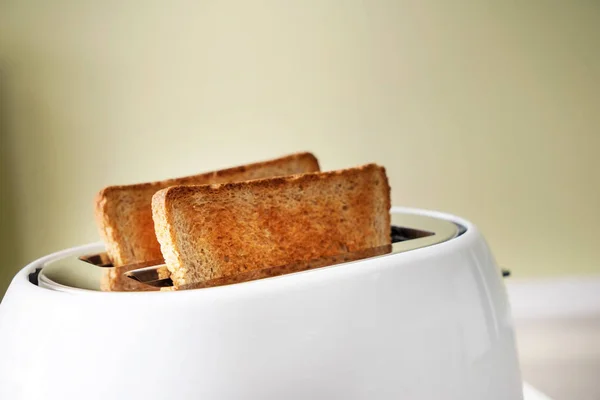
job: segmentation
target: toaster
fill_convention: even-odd
[[[103,244],[91,244],[61,251],[32,262],[15,275],[0,306],[0,399],[303,399],[518,400],[523,396],[512,321],[502,274],[478,228],[462,218],[439,212],[405,208],[391,208],[393,244],[386,251],[311,268],[212,286],[176,291],[103,292],[100,288],[103,267],[87,261],[87,256],[104,252]]]

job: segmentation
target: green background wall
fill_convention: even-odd
[[[472,219],[483,230],[500,264],[522,277],[600,273],[600,132],[600,7],[597,1],[360,1],[356,0],[151,2],[147,1],[4,1],[0,5],[1,187],[0,296],[19,267],[36,258],[59,249],[98,240],[93,218],[92,199],[101,187],[177,176],[269,158],[300,150],[314,150],[326,170],[377,161],[387,167],[392,184],[394,204],[444,210]]]

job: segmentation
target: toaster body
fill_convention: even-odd
[[[458,217],[431,211],[393,208],[392,215],[421,216],[453,224],[459,233],[448,239],[422,247],[303,272],[218,287],[170,292],[107,292],[64,286],[63,290],[38,285],[32,277],[35,271],[66,257],[102,251],[102,245],[94,244],[63,251],[37,260],[17,273],[0,305],[0,399],[307,399],[522,400],[522,389],[510,310],[501,274],[486,243],[475,226]]]

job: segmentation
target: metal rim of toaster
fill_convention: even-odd
[[[391,229],[392,233],[395,227],[397,235],[403,236],[402,240],[392,242],[391,249],[384,254],[378,254],[374,257],[383,257],[427,247],[448,241],[464,233],[465,228],[450,221],[434,217],[417,214],[398,212],[391,212]],[[61,291],[83,290],[101,291],[100,282],[107,268],[83,261],[79,258],[87,254],[77,254],[46,262],[40,272],[38,278],[39,285],[46,288]],[[321,266],[317,269],[332,266],[340,266],[344,262],[338,262]],[[360,259],[373,258],[371,257],[363,257]],[[162,267],[158,265],[153,268]]]

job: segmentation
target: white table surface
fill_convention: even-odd
[[[571,400],[600,400],[600,277],[590,277],[535,281],[507,281],[507,287],[513,311],[519,355],[523,379],[527,382],[525,389],[525,400],[534,399]]]
[[[542,393],[538,390],[527,383],[524,383],[523,393],[524,399],[525,400],[552,400],[544,394]]]

